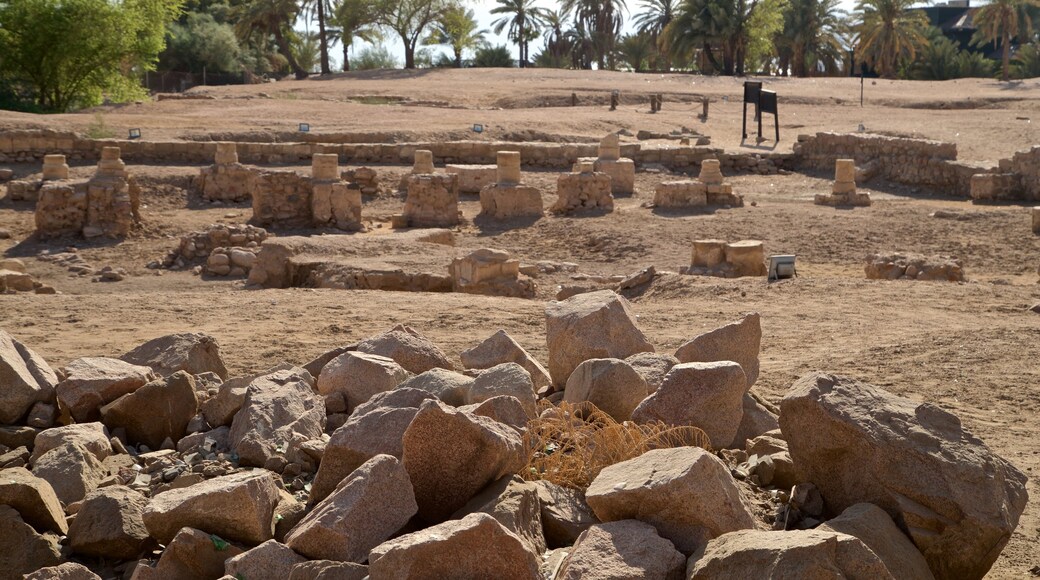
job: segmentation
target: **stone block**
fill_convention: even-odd
[[[605,173],[611,177],[611,189],[613,194],[617,194],[630,195],[634,193],[635,185],[635,165],[633,160],[625,158],[610,160],[599,159],[594,164],[594,171]]]
[[[410,227],[451,227],[459,224],[458,195],[458,176],[454,174],[414,174],[408,177],[407,195],[403,214]]]
[[[226,165],[237,164],[238,162],[237,145],[233,142],[218,142],[216,145],[216,152],[214,156],[214,163],[218,165]]]
[[[459,193],[479,193],[484,187],[496,183],[498,168],[494,165],[467,165],[454,164],[445,166],[445,172],[459,176]]]
[[[61,180],[69,179],[69,168],[66,162],[65,155],[51,154],[53,155],[45,155],[42,172],[42,178],[44,181]]]
[[[312,157],[312,179],[316,181],[337,181],[340,179],[338,165],[338,155],[334,154],[314,154]]]
[[[579,172],[561,174],[558,178],[557,191],[558,199],[550,211],[558,213],[567,213],[576,211],[596,209],[609,212],[613,211],[613,199],[610,176],[602,172],[584,171],[590,164],[582,162],[581,166],[583,171]]]
[[[743,240],[726,244],[725,249],[726,261],[734,266],[737,277],[748,276],[765,276],[767,272],[763,242],[756,240]]]
[[[487,186],[480,191],[481,215],[495,219],[508,219],[518,217],[540,217],[543,213],[543,207],[541,193],[537,188],[515,184],[492,184]]]
[[[519,184],[521,181],[521,158],[519,152],[509,151],[499,151],[496,156],[497,168],[497,183],[506,184]]]
[[[707,187],[701,182],[694,180],[679,180],[659,183],[655,189],[654,206],[661,208],[678,208],[699,207],[707,205]]]
[[[711,239],[705,240],[693,240],[692,260],[691,265],[695,267],[700,267],[711,268],[719,266],[726,261],[726,244],[725,240]]]
[[[852,159],[835,159],[835,182],[854,182],[856,172],[855,161]]]

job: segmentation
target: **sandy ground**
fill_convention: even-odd
[[[988,445],[1030,476],[1030,497],[1040,498],[1037,412],[1040,408],[1040,316],[1027,310],[1039,300],[1040,237],[1029,232],[1029,212],[1021,206],[973,206],[968,202],[915,195],[905,188],[875,182],[864,188],[876,199],[872,208],[836,209],[812,205],[811,196],[830,187],[826,175],[738,176],[731,178],[747,205],[703,213],[658,213],[645,207],[663,174],[638,173],[636,195],[618,199],[615,213],[593,217],[546,217],[526,227],[473,225],[479,205],[475,196],[463,196],[462,209],[468,219],[457,235],[460,248],[493,247],[508,250],[525,261],[574,261],[583,275],[631,274],[649,265],[670,272],[689,262],[691,238],[762,239],[769,253],[797,253],[799,278],[769,285],[761,279],[724,280],[666,274],[632,302],[641,327],[660,352],[671,352],[685,339],[754,310],[763,315],[762,374],[754,389],[775,403],[801,374],[819,369],[853,376],[914,399],[933,402],[953,412]],[[561,284],[582,284],[563,275],[538,278],[538,299],[526,300],[459,295],[301,289],[245,291],[241,280],[204,281],[188,272],[155,272],[144,267],[176,246],[178,237],[216,222],[242,223],[252,215],[248,205],[209,205],[188,194],[188,183],[199,167],[131,167],[145,186],[142,230],[125,241],[104,243],[70,239],[42,243],[32,238],[32,204],[0,202],[0,225],[14,236],[0,242],[0,255],[23,258],[32,274],[63,292],[57,296],[0,295],[0,324],[58,367],[81,355],[116,356],[151,338],[170,332],[204,331],[218,338],[232,374],[259,370],[283,361],[302,363],[328,349],[403,323],[419,328],[453,356],[503,327],[538,358],[546,360],[543,307]],[[458,109],[344,103],[314,108],[314,99],[380,94],[459,103],[481,120],[495,119],[552,135],[596,136],[621,126],[659,130],[680,125],[699,104],[669,105],[656,117],[627,105],[612,115],[604,107],[491,109],[510,99],[532,103],[582,90],[585,95],[619,86],[627,93],[638,93],[645,77],[632,75],[519,71],[396,73],[212,90],[216,101],[164,101],[108,111],[105,121],[113,126],[137,123],[162,136],[177,137],[206,133],[219,118],[226,131],[281,130],[308,116],[338,131],[386,131],[406,125],[410,135],[449,135],[462,117]],[[805,127],[784,129],[786,133],[849,128],[864,119],[871,127],[957,141],[964,157],[991,161],[1032,144],[1035,137],[1017,117],[1040,116],[1040,85],[1033,80],[1006,90],[996,82],[866,84],[886,105],[825,104],[831,91],[858,89],[858,80],[776,81],[780,91],[802,99],[784,123],[804,117]],[[953,255],[963,260],[969,283],[866,281],[862,262],[868,253],[887,250]],[[1040,561],[1040,509],[1033,501],[989,577],[1025,578]],[[132,276],[120,283],[96,283],[36,258],[41,252],[73,246],[94,266],[125,267]],[[646,91],[673,93],[702,90],[716,97],[740,92],[732,79],[645,76]],[[37,117],[0,112],[0,125],[82,129],[94,119],[90,114]],[[364,216],[373,232],[383,231],[391,214],[401,211],[402,195],[386,193],[365,201]],[[734,103],[719,102],[705,130],[718,144],[740,121]],[[990,101],[989,108],[970,110],[915,109],[955,88],[951,102]],[[542,189],[546,207],[554,201],[555,173],[525,171],[524,180]],[[386,183],[395,183],[405,167],[377,167]],[[244,96],[298,91],[299,98],[239,99]],[[936,209],[960,212],[962,220],[930,217]],[[14,165],[18,176],[39,172],[38,166]],[[90,175],[91,167],[76,167],[73,174]]]

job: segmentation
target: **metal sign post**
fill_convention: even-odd
[[[778,144],[780,137],[778,115],[777,92],[762,90],[760,93],[759,107],[760,113],[758,123],[758,141],[760,142],[764,140],[762,136],[762,126],[761,113],[770,113],[774,116],[775,134],[775,140]]]
[[[755,119],[760,121],[759,104],[759,95],[762,89],[762,82],[746,81],[744,84],[743,107],[743,115],[742,138],[747,139],[747,121],[746,117],[748,104],[753,104],[755,108]]]

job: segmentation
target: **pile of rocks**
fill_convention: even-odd
[[[56,294],[55,289],[36,280],[28,272],[22,259],[0,259],[0,294],[11,294],[21,292],[34,292],[38,294]]]
[[[256,261],[256,257],[260,250],[260,246],[255,245],[244,247],[220,247],[213,250],[207,259],[202,272],[214,276],[247,277]]]
[[[640,330],[626,300],[604,290],[549,304],[545,312],[548,364],[544,366],[503,330],[460,354],[462,369],[426,337],[405,325],[328,352],[302,366],[284,364],[256,375],[229,378],[215,341],[201,334],[170,335],[149,342],[118,358],[81,358],[56,373],[32,350],[0,330],[0,377],[4,377],[0,435],[0,537],[4,572],[47,576],[76,572],[79,578],[125,576],[139,579],[298,578],[719,578],[803,577],[807,570],[864,578],[982,579],[1018,525],[1027,500],[1025,476],[964,429],[953,414],[850,379],[819,373],[800,378],[780,403],[778,417],[749,392],[760,373],[761,322],[757,313],[693,338],[672,354],[658,353]],[[711,439],[700,447],[666,445],[600,468],[585,489],[563,487],[529,466],[529,453],[566,453],[562,448],[527,449],[525,433],[565,408],[562,402],[594,405],[618,423],[694,428]],[[596,427],[573,415],[574,437]]]
[[[95,268],[82,257],[75,248],[68,248],[65,252],[51,253],[45,250],[37,256],[39,260],[46,262],[50,262],[66,268],[70,272],[78,276],[89,276],[95,274]]]
[[[452,227],[458,225],[461,220],[458,204],[458,174],[440,174],[426,173],[407,176],[407,195],[402,214],[398,216],[396,226],[433,228]]]
[[[176,268],[180,269],[188,267],[200,260],[207,259],[217,248],[222,249],[226,254],[229,248],[245,248],[251,250],[258,247],[269,236],[265,229],[251,225],[229,224],[214,224],[205,229],[193,232],[182,237],[177,248],[169,253],[160,263],[156,263],[154,267]]]
[[[472,194],[480,193],[483,188],[496,183],[498,175],[498,166],[487,164],[474,165],[456,164],[449,164],[445,166],[445,173],[458,175],[459,193]]]
[[[867,279],[892,280],[926,280],[959,282],[965,280],[962,263],[958,258],[949,256],[924,256],[912,254],[896,253],[880,253],[869,255],[866,260],[865,271]]]
[[[360,190],[363,195],[374,196],[380,192],[380,184],[377,171],[369,167],[360,167],[346,170],[341,173],[341,179],[356,186]]]

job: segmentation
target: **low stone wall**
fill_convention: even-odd
[[[855,181],[862,183],[877,176],[893,182],[920,187],[942,194],[966,198],[970,196],[972,175],[990,172],[994,170],[974,164],[957,162],[957,144],[934,141],[863,134],[818,133],[814,136],[800,135],[794,147],[796,158],[795,163],[799,168],[829,171],[835,166],[836,160],[844,158],[853,159],[859,171]]]
[[[217,248],[258,247],[268,236],[265,229],[249,225],[237,225],[215,224],[206,229],[193,232],[182,237],[177,248],[169,253],[160,264],[165,268],[184,268],[198,261],[207,259]]]
[[[315,153],[338,154],[341,163],[411,165],[416,150],[430,150],[436,164],[490,165],[496,163],[497,151],[515,151],[520,153],[525,167],[537,169],[567,169],[583,157],[597,157],[598,143],[577,143],[454,141],[403,143],[240,142],[235,145],[239,162],[251,164],[297,163],[310,160]],[[20,130],[0,132],[0,161],[25,163],[43,160],[46,154],[63,154],[72,161],[96,161],[105,145],[121,147],[123,160],[132,163],[169,162],[203,165],[211,165],[218,148],[218,142],[178,141],[168,142],[88,139],[70,132]],[[676,172],[696,172],[702,159],[717,158],[725,172],[772,174],[782,169],[794,169],[794,156],[790,154],[728,154],[720,149],[702,146],[645,145],[636,143],[620,145],[620,155],[633,160],[637,166],[657,165]]]
[[[1034,146],[1030,150],[1017,152],[1010,160],[1000,160],[1000,171],[1008,171],[1019,176],[1022,195],[1019,199],[1030,200],[1040,200],[1040,146]]]
[[[912,254],[894,253],[871,254],[866,258],[865,272],[867,279],[891,280],[965,281],[963,265],[957,258],[945,256],[924,256]]]

